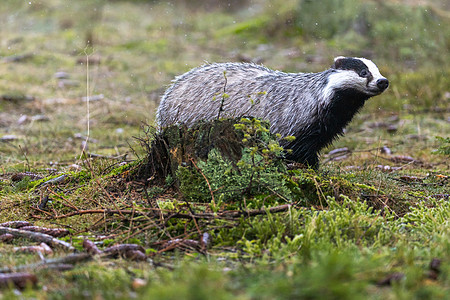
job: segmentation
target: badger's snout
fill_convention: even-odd
[[[376,83],[377,87],[382,91],[384,91],[389,85],[389,81],[385,78],[381,78],[383,79],[378,79]]]

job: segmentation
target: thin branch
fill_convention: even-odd
[[[68,206],[73,209],[78,210],[78,208],[72,203],[67,199],[64,197],[55,192],[51,189],[47,187],[47,191],[52,194],[56,196],[62,200],[66,202],[66,206]],[[64,206],[64,203],[63,204]]]
[[[226,92],[227,80],[226,71],[223,72],[225,82],[224,83],[223,92],[218,114],[217,119],[220,119],[221,112],[223,111],[223,107],[224,105],[225,99],[227,96]]]
[[[203,176],[208,186],[208,188],[210,192],[212,198],[212,202],[215,209],[216,207],[214,196],[214,193],[209,182],[207,178],[199,167],[197,166],[192,158],[190,158],[190,160],[199,173]]]
[[[239,218],[242,216],[249,216],[264,215],[268,213],[276,213],[281,212],[288,211],[292,204],[286,204],[282,205],[268,208],[256,209],[249,210],[231,211],[227,211],[215,213],[199,213],[191,215],[191,214],[180,213],[176,213],[171,215],[167,215],[166,223],[171,218],[175,218],[192,219],[193,217],[197,219],[234,219]]]
[[[37,263],[25,265],[14,267],[8,267],[0,269],[0,273],[6,273],[15,272],[23,270],[34,270],[40,268],[50,267],[54,265],[65,264],[72,264],[89,260],[93,257],[87,253],[73,253],[66,256],[60,258],[44,260]]]
[[[109,215],[115,214],[119,214],[122,216],[126,214],[141,214],[135,211],[134,213],[132,210],[119,210],[99,209],[92,209],[90,210],[79,210],[75,211],[62,215],[52,216],[43,218],[38,216],[33,216],[34,218],[50,220],[53,219],[57,219],[66,218],[79,215],[92,214],[104,214],[106,215],[111,214]]]
[[[33,241],[40,242],[44,242],[49,245],[53,247],[62,247],[70,251],[75,251],[75,248],[70,244],[64,241],[57,239],[50,235],[41,233],[23,230],[11,228],[0,226],[0,234],[3,234],[8,233],[13,235],[17,237],[21,237],[29,239]]]
[[[268,213],[276,213],[286,211],[294,205],[291,204],[285,204],[283,205],[267,208],[249,210],[229,211],[225,211],[214,213],[193,213],[192,211],[189,213],[178,213],[180,212],[172,213],[161,213],[166,223],[172,218],[197,219],[233,219],[241,217],[242,215],[249,216],[263,215]],[[131,210],[122,210],[96,209],[91,210],[84,210],[76,211],[63,215],[54,216],[50,217],[44,217],[33,215],[32,217],[39,219],[58,219],[65,218],[78,215],[91,214],[110,214],[133,215],[135,216],[140,215],[146,216],[144,213]],[[157,209],[148,209],[151,210],[159,210]],[[2,233],[0,230],[0,234]]]

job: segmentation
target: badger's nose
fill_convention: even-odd
[[[378,88],[379,88],[379,89],[384,91],[389,85],[389,81],[387,79],[383,78],[382,79],[378,79],[376,83]]]

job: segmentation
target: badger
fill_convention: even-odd
[[[331,68],[319,73],[287,73],[269,69],[261,65],[246,63],[216,63],[203,65],[177,77],[163,95],[157,113],[157,123],[159,129],[175,124],[184,124],[190,127],[199,120],[210,120],[221,117],[235,117],[250,116],[270,121],[272,133],[278,133],[283,137],[292,136],[296,139],[280,139],[280,145],[287,149],[292,149],[285,154],[287,159],[317,168],[320,150],[329,145],[339,136],[343,134],[343,130],[368,99],[380,94],[388,88],[389,82],[380,72],[376,65],[370,59],[340,56],[335,58]]]

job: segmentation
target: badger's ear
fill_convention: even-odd
[[[343,56],[339,56],[334,58],[334,62],[332,66],[330,67],[333,69],[339,69],[340,65],[341,65],[342,59],[346,58]]]

